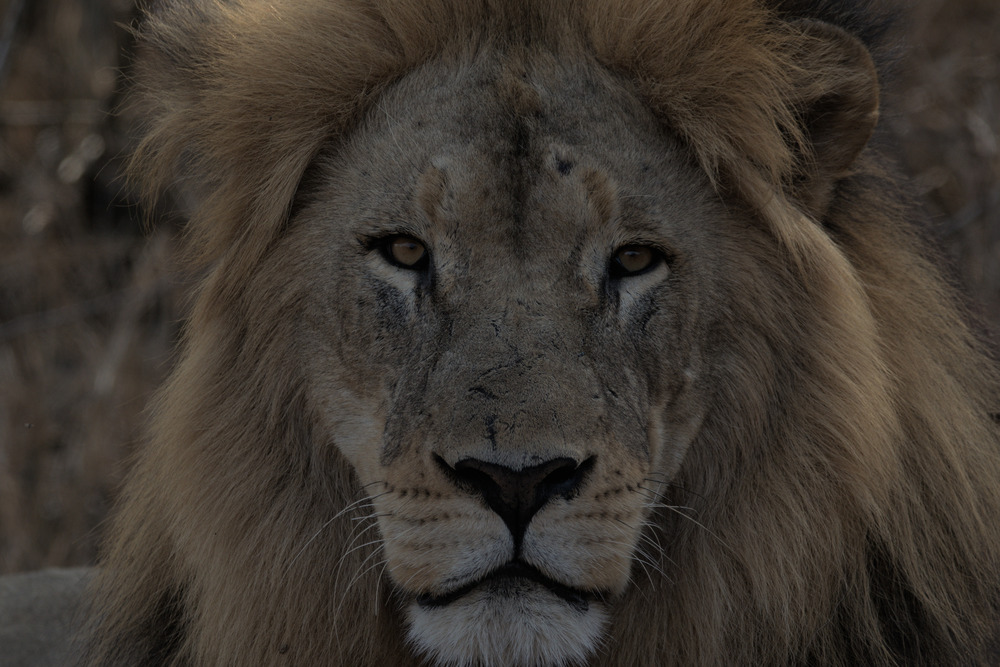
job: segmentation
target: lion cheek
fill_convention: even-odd
[[[382,472],[378,466],[378,457],[382,447],[381,435],[385,427],[385,420],[376,400],[362,397],[359,393],[346,388],[337,388],[337,382],[324,378],[315,381],[311,401],[320,417],[324,446],[335,448],[352,466],[363,484],[370,484],[381,478]]]

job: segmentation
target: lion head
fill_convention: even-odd
[[[194,203],[189,244],[204,273],[177,370],[157,403],[152,435],[133,471],[113,527],[99,585],[92,662],[191,664],[676,665],[984,661],[996,624],[1000,491],[999,431],[989,416],[999,385],[908,224],[894,185],[868,144],[879,113],[877,70],[865,46],[842,28],[863,17],[829,2],[814,10],[742,1],[361,1],[173,1],[148,16],[138,75],[151,107],[133,170],[152,194],[181,176]]]

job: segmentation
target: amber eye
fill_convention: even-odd
[[[609,265],[609,273],[612,277],[619,278],[642,274],[656,267],[664,257],[658,250],[648,246],[633,244],[620,247],[612,256]]]
[[[416,238],[406,235],[395,235],[386,238],[383,242],[381,248],[383,256],[392,264],[401,268],[413,270],[423,270],[428,265],[428,253],[424,244]]]

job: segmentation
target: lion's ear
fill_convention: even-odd
[[[868,50],[859,40],[837,27],[820,21],[802,20],[793,24],[802,31],[796,59],[796,98],[800,121],[806,144],[791,195],[812,215],[822,219],[837,181],[850,174],[854,163],[872,135],[878,118],[879,90],[876,69]]]

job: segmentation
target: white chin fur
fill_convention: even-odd
[[[607,618],[601,603],[590,602],[588,610],[574,608],[542,587],[528,583],[522,590],[502,595],[477,589],[444,607],[423,607],[414,601],[408,609],[410,642],[437,666],[444,667],[556,667],[584,663],[597,647]]]

